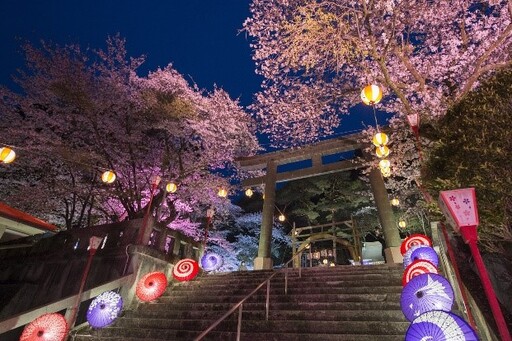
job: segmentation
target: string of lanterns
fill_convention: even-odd
[[[389,160],[385,159],[389,154],[390,150],[388,146],[389,141],[389,137],[384,133],[380,131],[376,115],[375,104],[379,103],[382,98],[382,91],[379,86],[374,84],[370,84],[363,88],[361,92],[361,98],[363,103],[372,107],[374,116],[377,133],[373,137],[372,142],[376,148],[375,152],[377,156],[381,160],[379,163],[379,168],[381,172],[383,177],[389,177],[391,174],[391,164]]]
[[[13,162],[16,158],[16,153],[13,149],[13,146],[6,145],[0,148],[0,164],[8,164]],[[115,182],[117,178],[115,171],[111,169],[106,169],[102,167],[90,165],[87,166],[101,170],[103,170],[100,177],[102,182],[106,184],[111,184]],[[177,192],[178,188],[178,184],[174,181],[168,181],[165,186],[165,190],[169,193],[173,193]],[[220,187],[217,193],[218,197],[224,198],[228,196],[228,191],[224,187]],[[252,195],[252,190],[249,194]]]

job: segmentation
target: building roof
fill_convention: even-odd
[[[9,224],[6,224],[6,221],[10,221],[14,223],[19,223],[15,225],[26,225],[40,230],[54,232],[58,232],[59,228],[40,219],[21,211],[11,207],[5,204],[0,202],[0,223],[2,223],[9,226]]]

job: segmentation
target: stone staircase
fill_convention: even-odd
[[[375,265],[371,266],[344,266],[302,269],[302,278],[299,278],[298,269],[288,269],[288,295],[284,294],[285,270],[281,270],[271,281],[269,321],[265,321],[265,301],[266,285],[244,303],[241,340],[305,340],[309,341],[320,340],[376,340],[380,341],[403,340],[409,324],[400,310],[401,277],[403,272],[402,266]],[[70,338],[78,341],[109,340],[129,341],[142,340],[192,340],[267,278],[272,271],[248,271],[213,275],[204,274],[189,282],[175,284],[169,287],[164,295],[154,302],[140,304],[135,310],[127,311],[108,328],[96,330],[86,327]],[[237,311],[208,334],[203,340],[236,340],[236,332],[238,315]]]

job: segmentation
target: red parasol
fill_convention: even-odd
[[[23,332],[20,338],[20,341],[62,341],[66,339],[68,328],[67,322],[61,314],[52,313],[42,315],[34,320],[24,328]]]
[[[188,281],[194,278],[198,274],[199,270],[199,264],[195,260],[191,259],[182,259],[174,266],[173,271],[173,277],[179,281]]]
[[[164,273],[160,272],[153,272],[147,274],[139,280],[136,290],[136,294],[138,298],[142,301],[148,302],[154,300],[159,297],[165,292],[167,285],[167,279]]]
[[[425,235],[421,234],[412,234],[412,235],[406,238],[402,243],[400,249],[402,255],[404,255],[412,246],[419,245],[426,245],[431,247],[432,245],[431,239]]]
[[[414,261],[409,265],[405,268],[402,280],[402,285],[404,286],[414,277],[421,274],[429,273],[433,273],[437,274],[438,272],[437,268],[431,261],[418,259]]]

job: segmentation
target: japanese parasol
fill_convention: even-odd
[[[413,277],[402,290],[400,302],[402,311],[405,316],[409,321],[413,321],[417,317],[423,313],[433,310],[437,310],[450,311],[453,305],[454,293],[452,288],[447,279],[440,275],[431,273],[427,273]]]
[[[400,247],[401,254],[404,255],[408,249],[409,249],[413,246],[418,245],[423,245],[432,246],[432,243],[430,238],[425,235],[421,234],[412,234],[412,235],[406,238],[405,238]]]
[[[195,260],[191,259],[182,259],[174,266],[173,271],[173,277],[179,281],[188,281],[194,278],[198,274],[199,270],[199,265]]]
[[[86,316],[89,323],[93,328],[102,328],[107,326],[111,324],[119,315],[121,311],[123,306],[123,302],[122,297],[117,293],[112,291],[108,291],[101,294],[94,299],[89,306]]]
[[[216,270],[222,266],[223,262],[223,260],[221,256],[217,254],[212,252],[207,252],[209,253],[204,254],[202,258],[201,259],[201,266],[203,270],[208,271],[212,271]]]
[[[402,285],[404,286],[414,277],[421,274],[429,273],[433,273],[437,274],[438,272],[437,268],[434,264],[427,260],[416,260],[409,264],[404,271],[402,279]]]
[[[413,321],[406,332],[405,341],[422,341],[426,340],[437,341],[477,341],[479,340],[475,332],[467,322],[457,315],[450,312],[442,311],[430,311],[422,314]]]
[[[432,263],[437,267],[439,263],[439,259],[436,251],[431,247],[424,245],[422,245],[417,248],[415,248],[411,254],[411,261],[417,260],[419,260],[417,259],[430,261]]]
[[[142,301],[148,302],[154,300],[159,297],[165,292],[167,285],[167,279],[164,273],[160,272],[153,272],[147,274],[140,279],[137,285],[136,292],[137,297]]]
[[[63,315],[56,313],[49,313],[40,316],[27,325],[24,329],[20,337],[20,341],[62,341],[66,339],[68,330],[68,325]]]
[[[413,263],[412,262],[411,257],[412,252],[417,248],[421,247],[421,245],[412,245],[403,255],[403,265],[405,269],[409,264]]]

